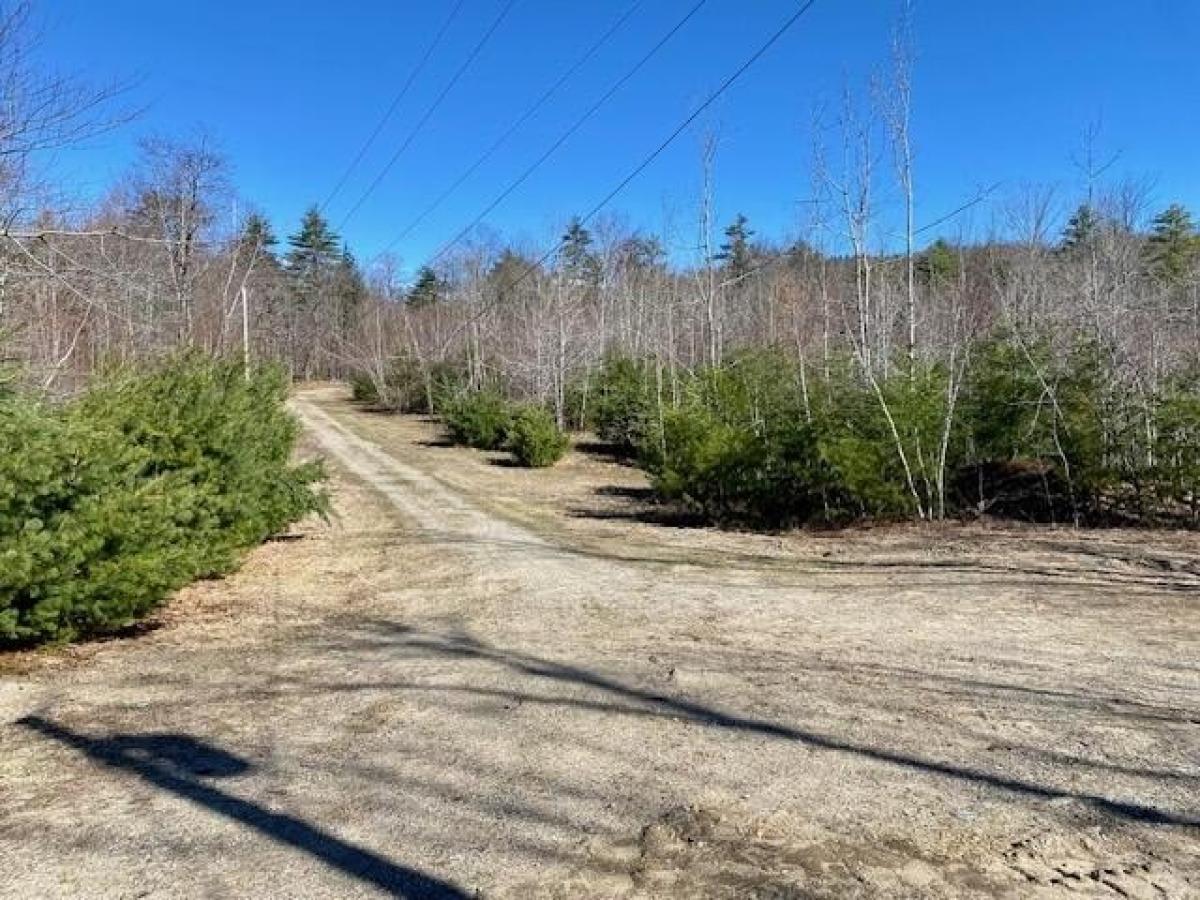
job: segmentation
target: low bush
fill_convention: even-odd
[[[941,365],[919,363],[908,372],[898,371],[891,377],[872,384],[860,376],[849,360],[830,366],[829,375],[817,385],[813,416],[823,458],[836,475],[844,503],[838,517],[890,520],[917,517],[919,508],[927,514],[939,508],[939,463],[943,438],[947,440],[947,470],[954,471],[961,446],[953,417],[951,435],[944,435],[948,397],[948,372]]]
[[[634,456],[644,444],[656,418],[657,392],[655,373],[650,363],[623,356],[609,356],[604,362],[591,387],[587,423],[594,427],[600,439],[610,444],[624,455]]]
[[[365,371],[359,370],[350,375],[349,382],[353,401],[371,404],[377,404],[380,399],[380,393],[375,378]]]
[[[289,463],[299,428],[284,408],[285,382],[276,370],[260,371],[248,382],[240,367],[181,356],[149,374],[112,376],[72,403],[53,408],[14,398],[0,401],[0,645],[71,640],[124,627],[152,610],[173,590],[197,578],[221,574],[235,565],[241,552],[310,512],[325,510],[325,497],[313,487],[322,476],[320,465]]]
[[[443,413],[444,421],[455,442],[483,450],[499,450],[504,448],[512,422],[513,412],[507,400],[496,391],[470,391],[460,393],[447,403]]]
[[[1200,377],[1189,372],[1169,381],[1163,389],[1155,423],[1152,457],[1152,489],[1157,506],[1185,512],[1193,526],[1200,526]]]
[[[661,427],[648,430],[639,455],[660,495],[718,522],[780,527],[831,517],[845,501],[836,473],[824,458],[818,432],[809,420],[796,382],[788,376],[793,367],[775,354],[761,353],[737,357],[726,366],[701,372],[685,386],[683,405],[664,414]]]
[[[514,413],[507,434],[507,447],[522,466],[539,468],[551,466],[563,457],[569,446],[569,438],[558,426],[552,414],[545,407],[529,405],[518,408]]]
[[[1171,421],[1177,400],[1198,396],[1193,388],[1171,393],[1135,393],[1117,377],[1111,354],[1097,344],[1083,343],[1055,354],[1048,339],[1016,340],[1007,335],[999,335],[977,346],[967,378],[961,420],[968,443],[961,462],[968,471],[986,473],[1014,469],[1040,472],[1039,484],[1029,479],[1015,490],[1011,478],[1000,482],[991,494],[986,477],[982,479],[983,490],[972,498],[979,507],[998,514],[1006,508],[1019,517],[1039,521],[1063,521],[1098,524],[1154,519],[1187,502],[1185,485],[1168,474],[1164,484],[1159,463],[1166,458],[1186,459],[1189,452],[1157,454],[1154,435],[1177,433],[1169,425],[1164,433],[1159,424]]]

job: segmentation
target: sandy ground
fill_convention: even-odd
[[[235,576],[184,590],[141,635],[0,661],[0,897],[482,897],[491,898],[1200,897],[1200,542],[1195,535],[957,526],[755,536],[688,527],[644,502],[641,474],[583,449],[549,472],[510,468],[501,456],[442,446],[434,423],[352,410],[336,389],[308,389],[295,400],[315,449],[330,458],[337,514],[255,551]]]

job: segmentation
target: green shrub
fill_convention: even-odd
[[[504,448],[512,421],[512,408],[502,395],[494,391],[462,392],[448,402],[443,414],[445,423],[455,442],[483,450],[499,450]]]
[[[460,394],[466,389],[467,381],[466,371],[460,364],[452,362],[438,362],[430,367],[428,375],[428,398],[425,408],[418,411],[428,414],[439,414]]]
[[[833,515],[839,501],[836,482],[828,465],[821,459],[815,431],[801,420],[768,431],[725,423],[701,407],[669,412],[663,422],[664,450],[652,481],[662,496],[683,502],[687,507],[715,521],[779,527],[826,519]]]
[[[552,414],[543,407],[529,405],[518,408],[513,415],[507,434],[507,446],[521,465],[538,468],[551,466],[563,457],[569,446],[569,438],[558,426]]]
[[[1089,343],[1055,353],[1048,341],[1019,342],[1003,334],[971,349],[972,360],[952,408],[950,370],[940,363],[901,363],[874,384],[849,361],[833,360],[826,375],[811,380],[804,392],[796,364],[770,351],[737,355],[721,367],[701,370],[681,384],[678,406],[643,426],[638,459],[662,497],[680,502],[712,520],[774,526],[807,522],[902,518],[971,511],[1038,521],[1200,523],[1200,391],[1195,379],[1175,379],[1148,396],[1124,384],[1109,352]]]
[[[901,371],[878,383],[878,390],[845,361],[831,367],[829,378],[816,393],[820,399],[814,415],[822,456],[836,474],[848,507],[843,513],[857,517],[891,519],[917,516],[917,501],[926,512],[939,508],[938,467],[948,402],[948,373],[942,365],[918,363],[911,371]],[[947,471],[954,471],[961,442],[952,431],[948,448]]]
[[[181,356],[147,375],[121,374],[93,387],[80,400],[56,409],[12,399],[0,403],[0,645],[66,640],[121,628],[152,610],[173,590],[196,578],[228,572],[244,550],[308,513],[324,510],[326,501],[312,486],[322,476],[319,464],[290,465],[298,427],[284,409],[285,383],[278,371],[260,371],[247,383],[239,364],[218,364]]]
[[[819,432],[808,419],[793,365],[775,353],[763,352],[736,356],[721,368],[704,370],[684,386],[682,406],[665,414],[660,429],[652,426],[643,442],[640,458],[658,492],[715,521],[777,527],[837,517],[846,501],[834,470],[823,457]]]
[[[1200,525],[1200,382],[1195,376],[1185,376],[1173,380],[1164,387],[1156,415],[1155,440],[1153,449],[1152,488],[1157,504],[1169,510],[1186,511],[1192,525]]]
[[[377,404],[380,399],[380,393],[375,379],[367,372],[359,370],[353,373],[349,380],[353,401],[373,404]]]
[[[1152,432],[1156,397],[1138,397],[1125,388],[1114,370],[1111,354],[1098,345],[1084,342],[1056,355],[1048,339],[1017,340],[1009,335],[998,335],[975,348],[964,394],[962,421],[967,445],[963,466],[978,475],[981,496],[974,498],[978,506],[994,513],[1038,520],[1056,520],[1069,517],[1080,523],[1099,523],[1130,516],[1149,515],[1154,474],[1150,464],[1154,455],[1146,436]],[[993,485],[989,473],[1005,474]]]
[[[650,363],[623,356],[609,356],[605,361],[591,386],[589,422],[594,426],[599,437],[625,455],[634,456],[643,445],[656,417],[657,397],[656,376]]]

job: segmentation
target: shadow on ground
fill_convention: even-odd
[[[710,525],[702,516],[679,505],[661,501],[652,488],[611,485],[597,488],[594,493],[599,497],[614,498],[621,502],[595,506],[575,506],[567,512],[572,518],[634,522],[672,528],[704,528]]]
[[[244,774],[252,769],[252,764],[232,753],[185,734],[119,734],[106,737],[89,737],[43,717],[26,715],[17,724],[74,749],[106,767],[135,774],[148,783],[252,829],[273,840],[302,851],[337,870],[394,896],[416,900],[464,900],[468,895],[450,883],[393,862],[369,850],[340,839],[296,817],[271,811],[210,784],[207,779],[226,778]]]
[[[354,640],[356,648],[416,652],[435,657],[485,660],[534,678],[589,687],[612,698],[605,701],[467,686],[382,684],[364,685],[373,689],[404,688],[456,691],[502,697],[520,703],[558,704],[630,715],[659,716],[800,743],[810,747],[838,751],[918,773],[941,776],[1039,800],[1075,800],[1086,804],[1099,812],[1120,820],[1161,825],[1200,826],[1200,819],[1191,814],[1158,808],[1144,803],[1059,787],[996,771],[922,757],[764,719],[728,712],[683,698],[646,690],[588,669],[490,645],[467,634],[430,634],[387,620],[365,623],[363,636]]]

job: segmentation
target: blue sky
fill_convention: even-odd
[[[140,0],[46,0],[40,9],[46,32],[42,52],[54,66],[98,80],[137,78],[133,99],[147,111],[127,128],[60,156],[54,166],[84,196],[95,195],[130,165],[143,134],[182,135],[204,128],[232,160],[238,192],[270,217],[281,236],[292,230],[305,207],[324,199],[383,113],[454,2],[244,0],[154,4]],[[1058,183],[1065,203],[1082,185],[1073,161],[1088,123],[1099,122],[1101,155],[1120,155],[1110,174],[1153,178],[1156,204],[1180,200],[1200,213],[1200,4],[1194,0],[1006,0],[914,0],[917,61],[914,91],[919,221],[931,221],[987,184]],[[821,99],[836,102],[845,82],[861,89],[873,70],[886,65],[899,0],[819,0],[813,10],[704,117],[720,137],[715,196],[720,220],[744,211],[762,237],[796,233],[808,189],[811,110]],[[681,33],[487,221],[504,235],[542,247],[569,214],[590,208],[798,6],[795,0],[710,0]],[[377,254],[633,1],[518,0],[510,16],[387,178],[341,230],[361,260]],[[645,0],[612,41],[474,177],[395,250],[411,269],[457,232],[691,7],[696,0]],[[444,43],[328,212],[336,227],[504,5],[505,0],[467,0]],[[636,227],[675,230],[679,248],[693,241],[699,174],[698,135],[689,133],[674,145],[610,207]]]

